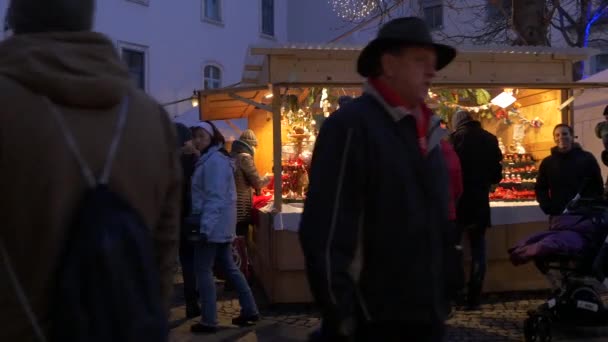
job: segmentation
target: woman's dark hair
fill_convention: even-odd
[[[214,133],[213,134],[211,138],[211,141],[210,146],[223,145],[221,146],[225,145],[225,139],[224,137],[214,124],[210,121],[203,121],[209,124],[212,128]],[[193,136],[197,130],[203,130],[203,128],[201,127],[196,127],[196,126],[191,128]]]
[[[574,136],[574,132],[573,128],[569,125],[564,123],[563,123],[556,125],[554,128],[553,132],[554,134],[556,130],[563,127],[567,128],[572,136]]]

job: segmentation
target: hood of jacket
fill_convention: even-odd
[[[16,35],[0,43],[0,76],[7,77],[38,94],[44,95],[56,103],[70,107],[89,108],[109,108],[119,103],[127,92],[130,82],[128,73],[111,41],[102,34],[93,32],[59,32]]]
[[[234,161],[226,151],[224,150],[222,145],[216,145],[208,148],[206,152],[200,157],[196,163],[196,168],[197,168],[212,158],[218,157],[219,158],[225,158],[229,163],[234,172],[235,166]]]
[[[475,129],[482,129],[482,126],[480,121],[478,121],[470,119],[470,120],[461,121],[455,129],[455,131],[459,131],[459,130],[472,128]]]
[[[246,153],[252,156],[253,157],[255,152],[253,148],[250,145],[243,141],[239,140],[235,140],[232,144],[231,155],[235,156],[241,153]]]

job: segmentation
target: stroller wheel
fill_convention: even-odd
[[[551,329],[549,320],[545,317],[539,315],[535,315],[528,318],[524,321],[524,336],[526,342],[552,342]]]

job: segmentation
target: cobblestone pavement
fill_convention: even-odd
[[[306,341],[308,334],[318,326],[320,321],[318,314],[312,307],[299,306],[267,308],[261,307],[263,319],[256,327],[240,329],[230,325],[230,320],[238,315],[239,311],[238,301],[234,293],[224,293],[220,291],[220,298],[218,302],[218,307],[220,323],[220,331],[213,336],[196,336],[189,333],[189,328],[195,321],[179,320],[186,315],[184,307],[177,301],[172,313],[173,320],[172,341],[176,342],[197,341],[232,341],[251,342],[255,341],[276,342]],[[448,341],[523,341],[523,322],[527,311],[541,304],[547,293],[536,293],[524,293],[488,295],[484,303],[478,311],[456,311],[453,316],[448,322]],[[608,341],[608,332],[596,330],[590,331],[578,331],[568,334],[564,332],[554,332],[554,341],[568,342],[581,341],[595,342]]]

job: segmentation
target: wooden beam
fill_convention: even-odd
[[[245,71],[262,71],[263,67],[260,65],[245,65]]]
[[[243,78],[242,81],[242,83],[249,84],[257,84],[258,82],[258,80],[253,78]]]
[[[556,100],[561,98],[560,90],[552,90],[538,94],[516,99],[521,104],[522,108],[542,103]]]
[[[239,136],[242,132],[239,127],[234,124],[230,119],[225,119],[227,120],[223,120],[236,132]]]
[[[231,93],[228,95],[234,99],[235,99],[253,106],[257,107],[257,108],[271,112],[273,111],[272,107],[252,100],[233,93]]]
[[[282,209],[282,162],[281,119],[281,115],[280,111],[281,105],[280,86],[273,86],[272,89],[273,96],[272,105],[273,151],[273,163],[274,185],[274,210],[280,213]]]
[[[573,111],[571,105],[568,105],[562,109],[561,114],[562,123],[565,123],[572,126],[574,125]],[[562,89],[561,92],[561,103],[563,103],[569,99],[572,95],[573,97],[573,90],[569,89]]]
[[[304,88],[304,89],[300,94],[298,97],[298,104],[302,104],[305,99],[307,98],[310,93],[310,88]]]

